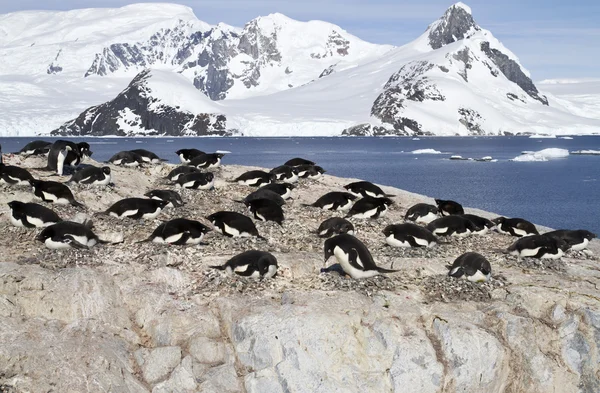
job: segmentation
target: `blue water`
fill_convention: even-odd
[[[572,140],[554,139],[532,139],[525,137],[427,137],[417,141],[407,138],[85,138],[92,146],[95,160],[105,160],[118,151],[139,148],[148,149],[175,163],[180,163],[174,152],[179,149],[193,147],[209,152],[220,150],[232,151],[224,158],[223,163],[272,167],[279,165],[290,158],[299,156],[315,161],[332,175],[359,178],[438,198],[456,200],[467,206],[474,207],[513,217],[522,217],[539,224],[555,228],[585,228],[600,234],[600,156],[588,156],[572,155],[567,158],[541,162],[509,162],[525,150],[539,150],[552,147],[563,148],[571,151],[585,149],[600,150],[600,137],[576,137]],[[450,154],[434,155],[413,155],[412,150],[428,148],[472,158],[491,156],[499,162],[449,161]],[[32,138],[0,138],[4,152],[17,151]],[[77,142],[84,138],[70,138]]]

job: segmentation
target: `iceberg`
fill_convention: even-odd
[[[600,151],[596,150],[580,150],[578,151],[573,151],[569,154],[580,155],[600,155]]]
[[[432,149],[420,149],[412,151],[412,154],[444,154],[440,151],[439,151]]]
[[[511,161],[524,162],[536,162],[547,161],[551,159],[564,158],[569,156],[569,151],[565,149],[555,148],[549,148],[534,152],[525,152],[521,155],[511,160]]]

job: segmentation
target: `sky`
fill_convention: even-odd
[[[475,21],[482,27],[489,30],[513,52],[517,55],[536,81],[555,78],[600,78],[600,0],[574,0],[570,1],[542,0],[463,0],[471,8]],[[213,0],[180,0],[171,2],[190,6],[199,19],[212,24],[221,22],[240,27],[253,18],[275,12],[280,12],[292,18],[303,21],[317,19],[333,23],[364,40],[383,44],[402,45],[417,37],[455,1],[428,0]],[[24,10],[63,10],[98,7],[119,7],[136,1],[116,0],[0,0],[0,14]]]

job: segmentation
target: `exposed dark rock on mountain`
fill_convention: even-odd
[[[470,37],[474,32],[482,30],[475,22],[468,8],[461,4],[455,4],[448,9],[440,20],[436,21],[430,28],[429,37],[430,46],[434,49],[438,49],[445,45]]]

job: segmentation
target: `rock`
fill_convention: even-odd
[[[189,352],[198,362],[206,364],[219,364],[225,362],[225,347],[223,343],[214,340],[206,337],[198,337],[190,341]]]
[[[173,347],[159,347],[144,353],[142,353],[142,360],[140,364],[142,368],[144,379],[149,383],[153,384],[167,377],[171,372],[179,363],[181,360],[181,349],[178,347],[171,346]]]
[[[169,379],[157,385],[153,388],[152,393],[192,393],[197,391],[197,384],[193,373],[192,364],[192,358],[187,355],[182,361],[173,371]]]

